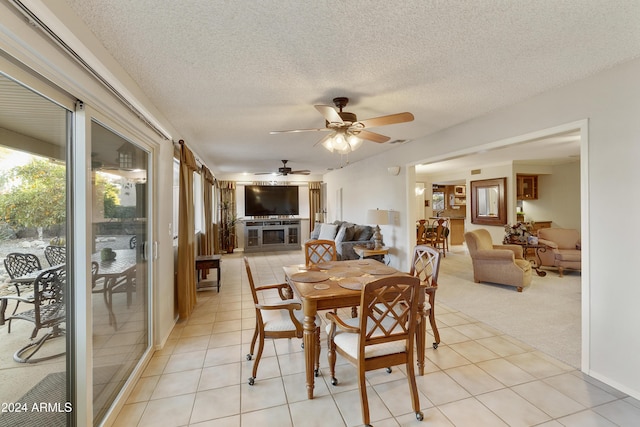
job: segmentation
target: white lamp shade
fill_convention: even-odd
[[[385,210],[374,209],[370,209],[367,213],[367,224],[384,225],[389,224],[389,212]]]

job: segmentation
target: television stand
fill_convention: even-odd
[[[252,252],[276,250],[293,250],[300,249],[300,219],[253,219],[244,221],[245,241],[244,252]]]

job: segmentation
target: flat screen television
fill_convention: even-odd
[[[245,216],[270,216],[299,215],[298,186],[266,185],[247,185],[245,188]]]

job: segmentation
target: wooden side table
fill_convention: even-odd
[[[219,293],[221,282],[221,255],[202,255],[195,258],[195,267],[197,271],[197,278],[200,283],[200,272],[202,269],[202,276],[205,280],[207,277],[208,270],[213,268],[217,269],[217,290]]]
[[[375,256],[380,256],[380,255],[384,257],[388,256],[389,248],[385,246],[379,249],[370,249],[365,246],[355,245],[353,248],[355,253],[362,259]]]

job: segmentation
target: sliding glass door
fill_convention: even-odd
[[[104,416],[150,345],[148,284],[149,280],[147,259],[149,254],[147,229],[149,213],[147,196],[149,153],[94,120],[91,125],[92,186],[92,226],[93,230],[91,254],[92,271],[93,355],[93,397],[94,423],[99,422]]]
[[[70,213],[68,191],[71,173],[67,154],[71,144],[71,111],[0,71],[0,260],[0,282],[7,285],[0,287],[0,300],[2,311],[0,318],[0,404],[0,426],[23,426],[66,425],[76,406],[69,386],[73,323],[70,313],[73,302],[74,279],[66,257],[67,244],[72,223]]]

